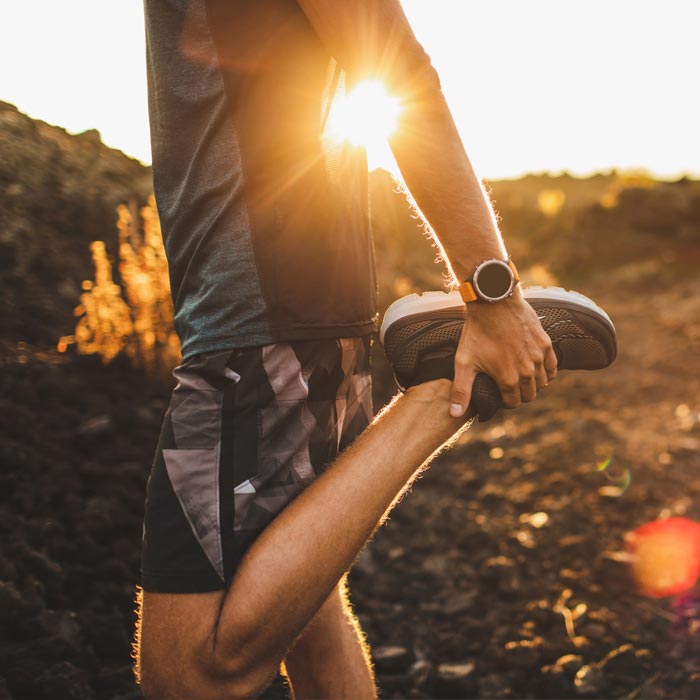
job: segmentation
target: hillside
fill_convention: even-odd
[[[92,275],[89,243],[96,239],[105,240],[111,253],[115,251],[117,240],[115,233],[116,205],[134,198],[144,202],[152,188],[150,170],[135,160],[102,144],[98,132],[89,131],[74,137],[62,129],[28,117],[9,104],[0,101],[0,284],[3,290],[0,312],[3,322],[2,344],[14,340],[50,348],[59,336],[70,331],[72,310],[78,299],[81,281]]]

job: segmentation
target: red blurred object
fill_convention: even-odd
[[[677,517],[667,519],[652,521],[637,528],[626,535],[625,539],[628,549],[633,556],[632,565],[632,572],[641,593],[649,597],[658,598],[681,593],[695,585],[700,571],[700,524],[687,518]]]

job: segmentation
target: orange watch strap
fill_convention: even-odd
[[[458,289],[462,298],[465,303],[469,303],[477,300],[478,297],[475,291],[471,282],[467,281],[461,284]]]
[[[508,261],[508,265],[511,269],[514,275],[514,282],[519,282],[519,274],[517,269],[513,261],[509,259]]]

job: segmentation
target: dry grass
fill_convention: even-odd
[[[134,203],[118,207],[119,256],[118,269],[123,288],[114,282],[112,263],[107,255],[104,242],[96,240],[90,245],[95,269],[95,280],[84,280],[80,302],[73,313],[79,317],[74,335],[62,337],[58,343],[58,351],[65,351],[69,345],[75,345],[80,354],[99,354],[106,364],[122,352],[126,353],[136,365],[144,367],[150,374],[166,373],[178,362],[180,355],[179,341],[173,327],[173,313],[167,264],[155,201],[152,196],[147,205],[139,211]]]

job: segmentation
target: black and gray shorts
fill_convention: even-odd
[[[316,340],[278,344],[240,350],[219,351],[197,355],[173,370],[178,381],[166,413],[147,489],[142,556],[142,585],[145,591],[177,593],[206,592],[225,588],[249,546],[268,524],[298,493],[311,483],[368,424],[371,418],[370,336],[335,340]]]

